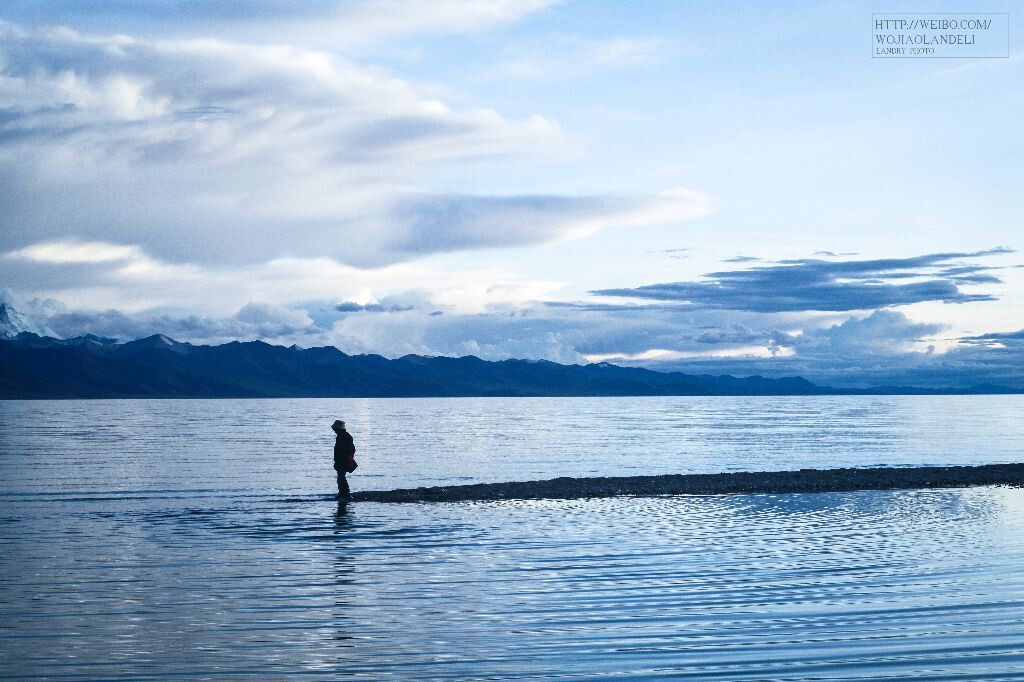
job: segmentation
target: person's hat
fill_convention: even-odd
[[[344,429],[345,427],[345,422],[340,420],[335,420],[333,424],[332,425],[332,429],[340,429],[338,428]]]

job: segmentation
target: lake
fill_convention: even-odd
[[[359,503],[341,511],[333,501],[330,422],[343,417],[356,439],[360,468],[351,478],[353,490],[557,477],[793,469],[804,467],[978,464],[1024,461],[1023,396],[831,396],[827,397],[728,397],[57,401],[0,401],[0,551],[0,678],[119,679],[234,679],[258,674],[319,679],[696,679],[803,680],[862,679],[993,680],[1024,678],[1024,491],[1005,488],[405,505]]]

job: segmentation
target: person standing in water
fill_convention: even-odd
[[[348,500],[350,496],[350,491],[347,481],[346,474],[352,472],[356,468],[354,457],[356,450],[352,436],[347,432],[344,421],[337,420],[332,424],[332,428],[337,435],[334,447],[334,468],[337,474],[338,500]]]

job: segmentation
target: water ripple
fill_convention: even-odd
[[[231,432],[248,424],[219,401],[202,412],[193,404],[123,404],[114,413],[101,406],[90,417],[98,429],[68,429],[75,454],[61,460],[53,423],[41,425],[6,407],[0,459],[5,474],[0,490],[0,679],[241,679],[253,676],[362,680],[659,679],[732,680],[1021,680],[1024,672],[1024,491],[996,488],[803,494],[517,501],[422,505],[355,504],[340,509],[317,480],[313,436],[292,459],[287,439],[301,432],[300,406],[245,406],[248,415],[276,410],[293,421],[276,436],[261,426],[237,442]],[[714,433],[723,468],[746,461],[732,446],[776,448],[796,444],[795,457],[809,460],[814,439],[849,438],[850,452],[829,452],[827,458],[884,462],[872,442],[888,448],[913,435],[917,407],[868,401],[833,403],[848,422],[830,428],[821,403],[784,402],[778,410],[796,421],[775,432],[766,418],[729,409],[718,427],[697,403],[665,401],[649,411],[688,444],[686,420],[705,419],[702,434]],[[516,479],[524,469],[542,468],[541,477],[585,474],[572,442],[568,453],[519,450],[537,461],[509,464]],[[590,445],[607,441],[615,417],[588,403],[565,428]],[[503,446],[489,446],[484,431],[466,425],[468,468],[483,467]],[[424,482],[419,460],[394,456],[387,480]],[[246,464],[243,454],[255,444],[268,452],[259,465]],[[664,442],[650,458],[655,469],[672,461]],[[90,407],[68,402],[61,413],[82,420]],[[987,417],[971,427],[956,423],[949,433],[983,432]],[[613,402],[634,426],[642,410]],[[428,401],[423,414],[440,418],[446,409]],[[912,448],[893,451],[900,462],[918,459]],[[1006,440],[992,449],[1008,458],[1016,446]],[[407,404],[389,407],[397,416],[415,409]],[[459,467],[445,459],[438,478]],[[613,465],[611,457],[593,462],[595,470]],[[710,464],[699,458],[687,461],[696,469]],[[745,432],[760,419],[760,436]],[[154,420],[142,433],[128,427]]]

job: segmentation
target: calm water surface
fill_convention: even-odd
[[[353,489],[592,475],[1024,461],[1023,397],[671,398],[0,402],[0,679],[237,679],[256,674],[332,679],[687,679],[814,680],[849,679],[1024,680],[1024,490],[994,489],[411,505],[356,504],[344,511],[324,497],[332,488],[329,422],[345,417],[356,437],[361,467],[353,477]]]

